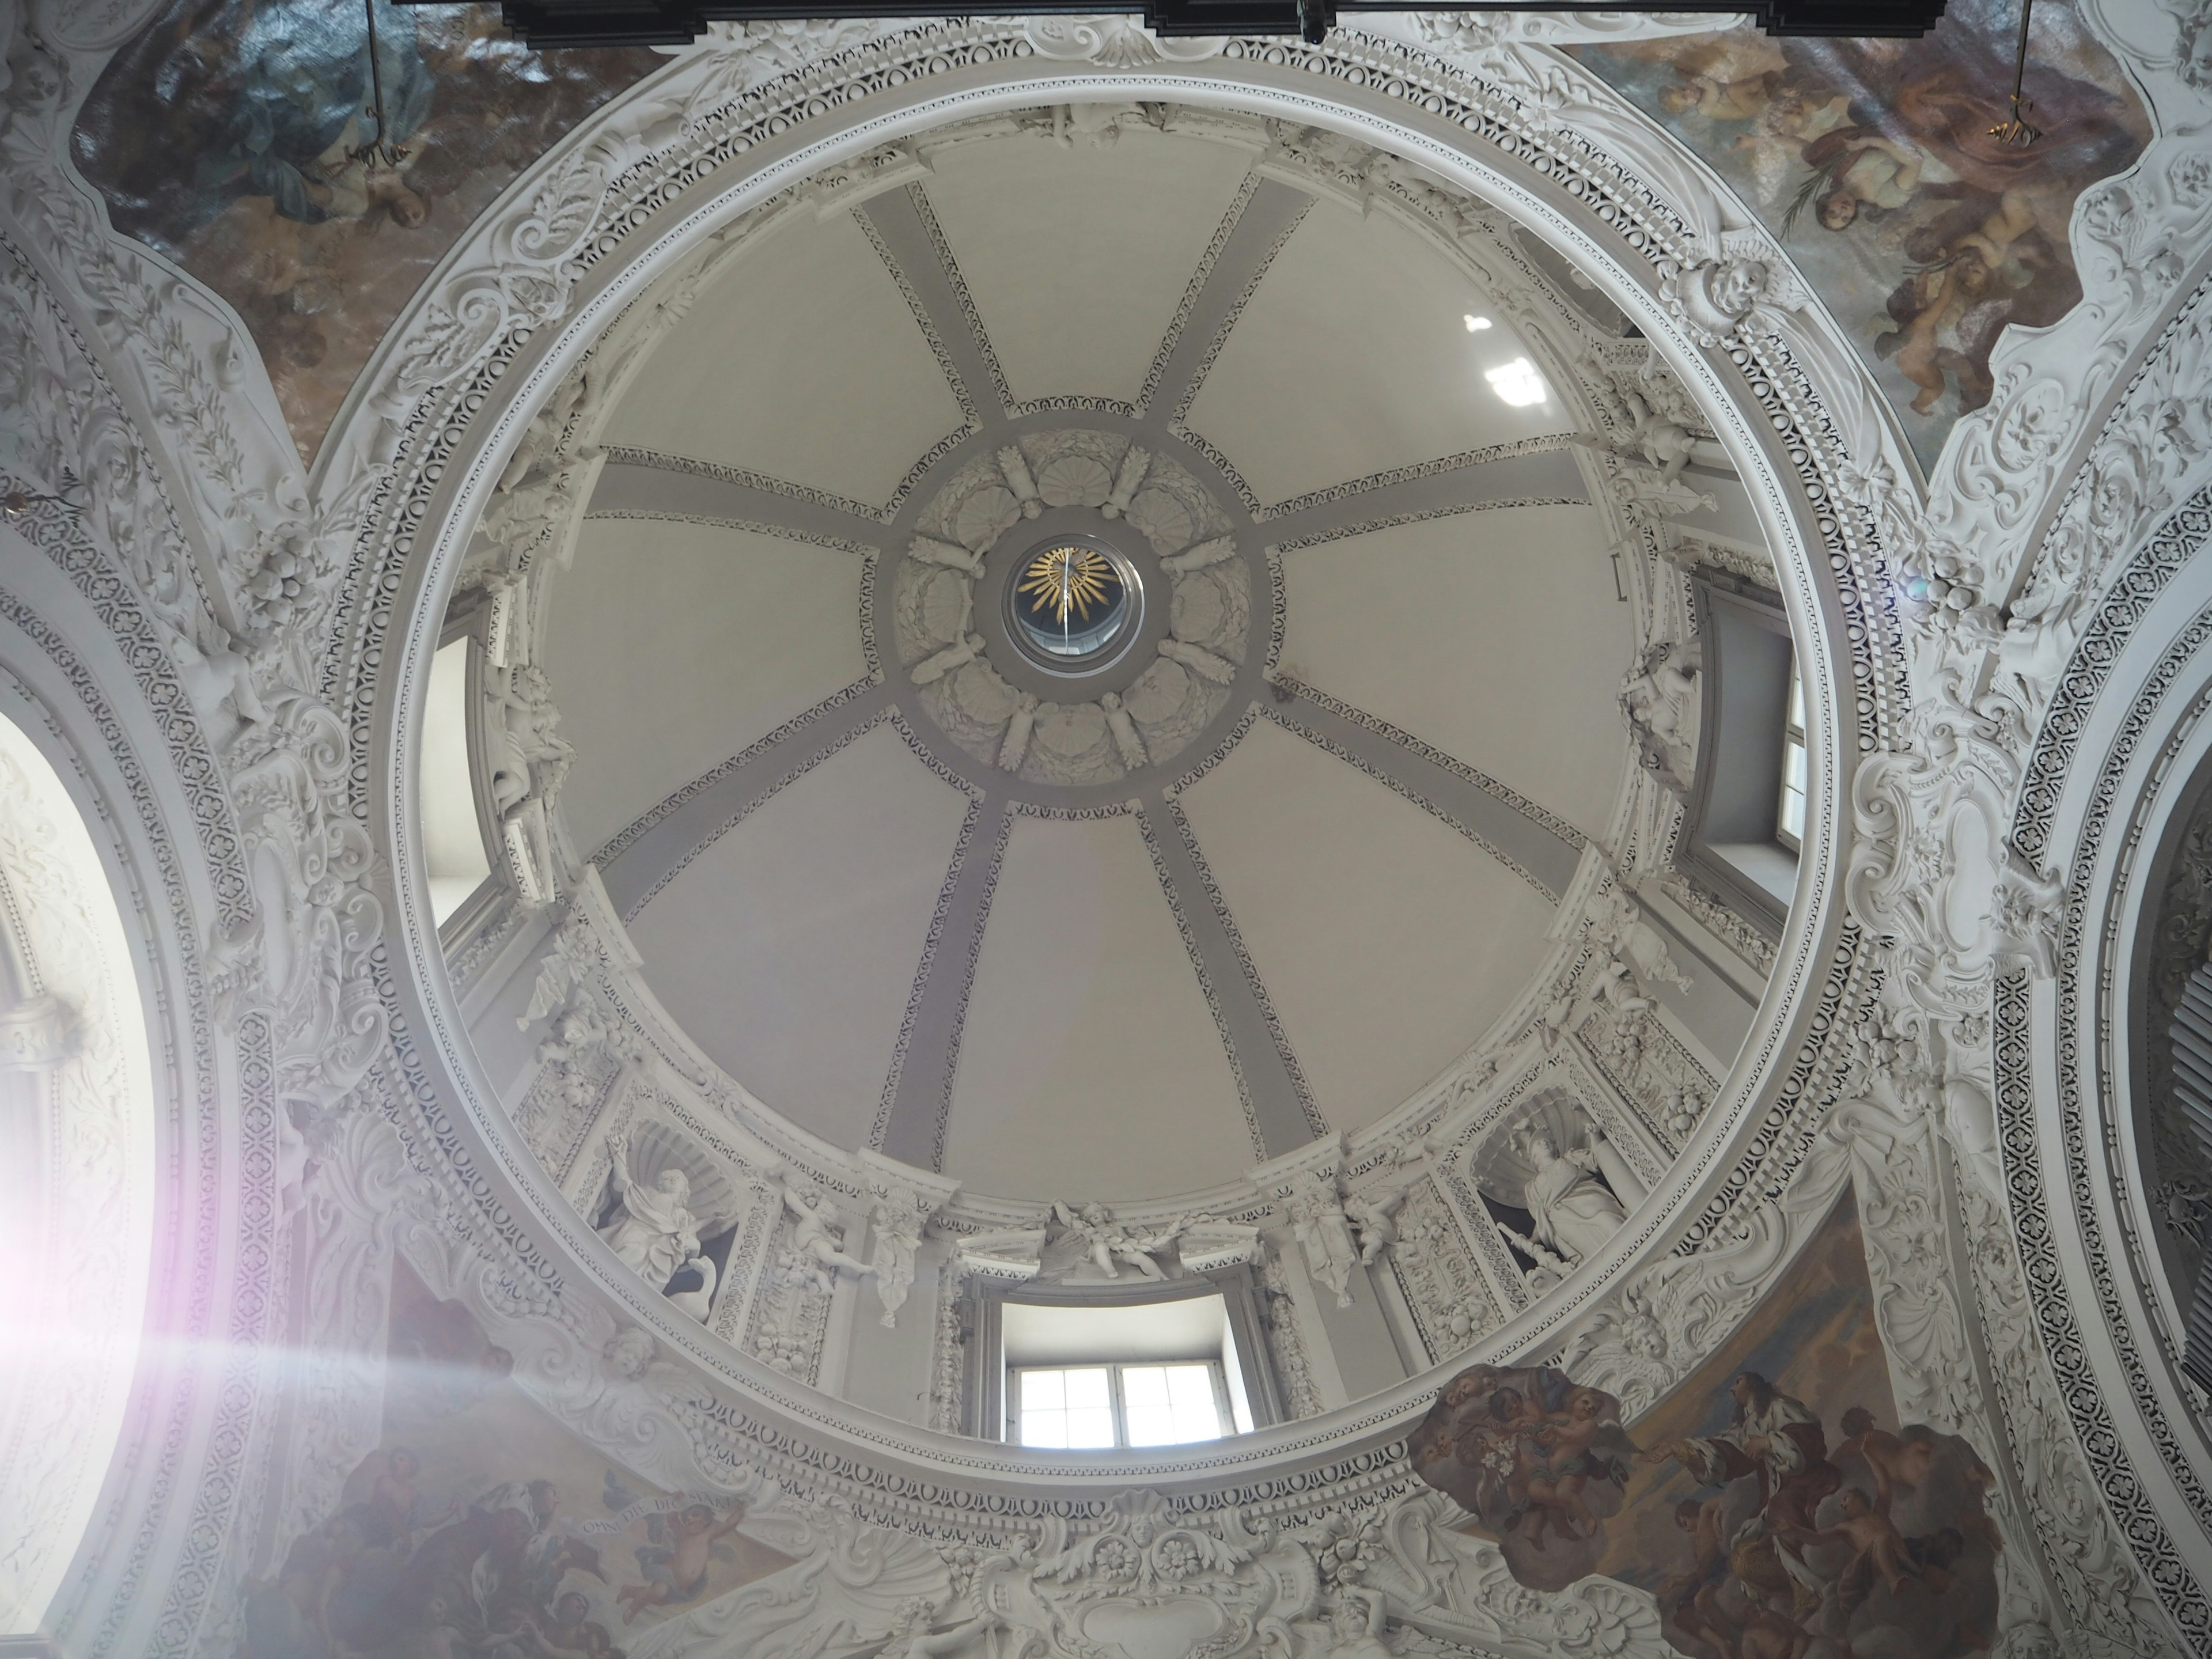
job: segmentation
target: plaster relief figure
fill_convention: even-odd
[[[930,684],[977,659],[983,652],[985,643],[980,635],[970,633],[959,641],[936,653],[915,665],[910,673],[916,685]]]
[[[1676,965],[1665,939],[1643,916],[1643,909],[1630,896],[1617,874],[1592,900],[1587,917],[1587,935],[1592,943],[1612,956],[1626,961],[1643,979],[1670,984],[1687,993],[1693,983]]]
[[[1620,1202],[1598,1176],[1596,1154],[1586,1146],[1560,1152],[1551,1128],[1540,1125],[1531,1127],[1520,1139],[1519,1147],[1530,1169],[1522,1190],[1523,1203],[1532,1217],[1532,1237],[1577,1264],[1599,1253],[1627,1218]]]
[[[1618,434],[1576,434],[1574,442],[1645,463],[1667,483],[1673,483],[1706,446],[1686,427],[1654,410],[1639,392],[1629,389],[1621,394],[1621,405],[1626,418],[1626,430]]]
[[[647,1184],[634,1181],[627,1171],[627,1149],[618,1151],[611,1176],[613,1192],[620,1202],[620,1215],[598,1230],[622,1261],[659,1291],[668,1285],[681,1267],[700,1256],[699,1223],[689,1206],[691,1194],[689,1178],[681,1168],[663,1168]]]
[[[1310,1171],[1289,1203],[1295,1236],[1302,1247],[1310,1274],[1333,1292],[1339,1308],[1352,1306],[1350,1282],[1352,1269],[1361,1259],[1361,1250],[1338,1189],[1335,1174]]]
[[[1700,698],[1698,679],[1700,666],[1696,646],[1662,641],[1646,648],[1621,684],[1619,696],[1623,714],[1636,739],[1643,763],[1669,789],[1684,795],[1693,787]]]
[[[1398,1216],[1407,1201],[1409,1188],[1402,1186],[1352,1196],[1345,1201],[1344,1210],[1358,1237],[1360,1263],[1372,1267],[1399,1238]]]
[[[868,1260],[882,1310],[879,1322],[887,1328],[896,1328],[897,1313],[908,1299],[916,1277],[916,1262],[924,1229],[937,1208],[938,1200],[914,1189],[889,1181],[875,1184],[877,1201],[870,1213],[874,1238]]]
[[[939,1613],[935,1603],[927,1597],[913,1597],[902,1603],[888,1643],[881,1649],[881,1659],[943,1659],[961,1652],[969,1643],[994,1629],[999,1621],[988,1613],[934,1633],[930,1629]]]
[[[875,1267],[844,1251],[845,1230],[822,1194],[810,1188],[793,1189],[787,1182],[780,1183],[781,1201],[793,1220],[791,1249],[802,1261],[812,1263],[811,1274],[818,1287],[825,1291],[834,1287],[836,1273],[842,1270],[863,1277],[874,1274]]]
[[[999,752],[998,764],[1001,769],[1012,772],[1018,769],[1026,753],[1035,725],[1039,702],[1035,694],[1024,691],[1018,696]]]
[[[1115,1220],[1105,1206],[1092,1202],[1072,1206],[1056,1200],[1051,1209],[1051,1217],[1064,1230],[1063,1236],[1079,1241],[1084,1256],[1103,1278],[1118,1279],[1121,1265],[1132,1267],[1146,1279],[1160,1280],[1167,1277],[1154,1255],[1169,1248],[1181,1231],[1182,1222],[1157,1235],[1139,1238]]]
[[[1236,665],[1204,648],[1171,637],[1161,641],[1158,647],[1159,654],[1180,664],[1202,678],[1221,684],[1228,684],[1235,678]]]
[[[496,732],[488,733],[495,747],[490,783],[495,808],[505,817],[532,794],[544,799],[556,794],[574,755],[572,747],[556,733],[560,716],[552,703],[550,685],[541,670],[527,665],[508,671],[497,690],[493,707],[500,720]]]
[[[908,556],[919,562],[951,569],[970,577],[981,577],[983,573],[983,562],[981,556],[965,549],[931,537],[916,535],[909,544]]]
[[[1331,1613],[1329,1624],[1330,1643],[1325,1659],[1395,1659],[1383,1639],[1386,1628],[1387,1601],[1381,1592],[1346,1583],[1338,1590],[1338,1603]]]
[[[1146,756],[1141,739],[1119,696],[1109,690],[1099,700],[1123,766],[1132,771],[1140,769],[1146,763]]]

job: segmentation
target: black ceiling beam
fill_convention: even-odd
[[[893,18],[946,15],[946,7],[921,0],[860,0],[860,3],[721,3],[720,0],[504,0],[501,9],[505,26],[533,47],[688,44],[713,22],[826,18]],[[1146,26],[1161,36],[1298,35],[1316,44],[1343,14],[1403,9],[1406,0],[1135,0],[1130,3],[1085,0],[1061,4],[1029,3],[969,5],[959,15],[990,16],[1116,12],[1142,15]],[[1946,0],[1663,0],[1662,4],[1615,8],[1627,11],[1702,12],[1729,15],[1749,10],[1763,30],[1772,35],[1916,38],[1925,34],[1942,16]],[[1480,3],[1438,5],[1437,10],[1474,12],[1557,9]],[[403,4],[441,3],[443,0],[400,0]]]

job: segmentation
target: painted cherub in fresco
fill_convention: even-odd
[[[1896,1491],[1912,1492],[1926,1479],[1935,1449],[1933,1440],[1923,1435],[1908,1441],[1876,1426],[1873,1413],[1863,1406],[1846,1409],[1839,1424],[1844,1437],[1830,1460],[1840,1464],[1854,1455],[1864,1461],[1875,1477],[1875,1503],[1886,1511]]]
[[[1570,1541],[1585,1537],[1595,1519],[1579,1495],[1595,1464],[1585,1454],[1603,1425],[1595,1421],[1596,1400],[1588,1390],[1577,1390],[1577,1400],[1561,1413],[1547,1413],[1539,1401],[1514,1388],[1499,1388],[1491,1395],[1487,1418],[1478,1425],[1476,1459],[1502,1474],[1509,1504],[1526,1516],[1530,1546],[1541,1548],[1549,1532]],[[1462,1448],[1461,1461],[1469,1462],[1468,1448]]]
[[[678,1605],[695,1599],[704,1587],[715,1542],[734,1530],[744,1518],[746,1506],[737,1504],[719,1522],[708,1504],[694,1503],[672,1516],[672,1543],[651,1543],[638,1547],[636,1554],[647,1582],[623,1588],[616,1596],[627,1626],[647,1607]]]
[[[1596,1443],[1608,1427],[1600,1415],[1603,1401],[1595,1390],[1579,1388],[1571,1396],[1565,1410],[1549,1415],[1530,1437],[1546,1457],[1540,1472],[1528,1478],[1529,1501],[1553,1512],[1556,1527],[1569,1539],[1587,1538],[1597,1518],[1581,1497],[1593,1475],[1606,1472],[1607,1466],[1595,1451]]]
[[[1916,413],[1931,414],[1956,376],[1962,410],[1984,404],[1992,388],[1984,362],[1984,330],[1976,325],[1988,316],[2002,319],[2002,308],[1990,309],[1991,270],[1980,252],[1961,245],[1929,265],[1911,271],[1890,299],[1889,311],[1900,327],[1877,338],[1877,349],[1893,352],[1899,371],[1917,388],[1911,404]]]
[[[1869,1589],[1877,1572],[1893,1595],[1905,1578],[1922,1577],[1921,1569],[1907,1543],[1889,1517],[1887,1500],[1876,1501],[1858,1487],[1846,1488],[1838,1499],[1842,1515],[1835,1525],[1822,1529],[1790,1528],[1782,1535],[1801,1547],[1846,1542],[1856,1553],[1832,1582],[1841,1603],[1846,1607],[1856,1605]]]
[[[1674,1510],[1675,1525],[1691,1537],[1692,1565],[1662,1582],[1657,1598],[1663,1607],[1670,1605],[1674,1624],[1683,1633],[1709,1640],[1725,1656],[1732,1651],[1735,1626],[1720,1610],[1716,1598],[1729,1579],[1729,1554],[1720,1518],[1725,1498],[1719,1497],[1681,1499]]]
[[[1674,78],[1657,94],[1662,108],[1674,116],[1694,112],[1716,121],[1754,119],[1767,103],[1771,81],[1787,69],[1786,58],[1778,43],[1753,31],[1730,31],[1677,46],[1667,60]]]

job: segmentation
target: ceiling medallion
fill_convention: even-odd
[[[960,465],[921,508],[892,579],[892,646],[924,714],[967,759],[1045,788],[1113,784],[1176,757],[1223,717],[1246,660],[1255,568],[1237,533],[1245,523],[1177,461],[1153,454],[1123,434],[1070,428],[1030,434]]]

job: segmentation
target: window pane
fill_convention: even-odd
[[[1131,1445],[1162,1445],[1220,1438],[1221,1428],[1210,1367],[1203,1364],[1127,1369],[1123,1375]]]
[[[1068,1419],[1066,1412],[1024,1408],[1019,1419],[1018,1435],[1020,1443],[1030,1447],[1063,1448],[1068,1445]]]
[[[1109,1410],[1109,1393],[1107,1371],[1103,1367],[1068,1370],[1060,1374],[1066,1379],[1066,1403],[1070,1409]]]
[[[1178,1439],[1166,1369],[1159,1366],[1125,1366],[1121,1373],[1124,1401],[1130,1444],[1137,1446],[1173,1443]]]
[[[1216,1414],[1217,1411],[1212,1378],[1207,1367],[1200,1365],[1168,1367],[1166,1376],[1174,1407],[1180,1417],[1196,1412],[1201,1418]]]
[[[1168,1372],[1164,1366],[1124,1366],[1121,1372],[1125,1402],[1130,1408],[1166,1409],[1170,1402]]]
[[[1804,727],[1804,701],[1802,680],[1796,672],[1793,658],[1790,679],[1790,693],[1787,717],[1789,726],[1801,732]]]
[[[1026,1370],[1020,1374],[1020,1408],[1024,1413],[1040,1409],[1058,1410],[1066,1406],[1064,1373],[1055,1370]]]
[[[1077,1409],[1067,1412],[1065,1445],[1075,1449],[1109,1448],[1116,1444],[1111,1409],[1102,1407],[1095,1409]]]
[[[1807,781],[1808,757],[1806,749],[1802,743],[1792,741],[1785,744],[1784,766],[1785,787],[1802,794]]]

